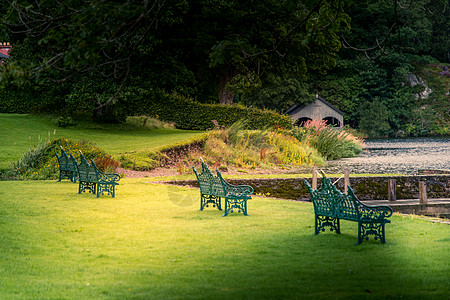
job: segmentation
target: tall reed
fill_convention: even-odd
[[[300,141],[304,142],[313,147],[327,160],[333,160],[348,157],[355,157],[362,151],[363,139],[355,136],[345,130],[338,129],[328,125],[324,120],[313,119],[304,123],[302,127],[296,127],[289,131],[289,133]]]

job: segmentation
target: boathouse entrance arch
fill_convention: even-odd
[[[299,126],[303,125],[305,121],[317,119],[320,120],[325,120],[328,124],[336,127],[337,128],[343,128],[344,124],[343,120],[344,116],[344,113],[326,101],[322,98],[317,95],[312,103],[308,105],[300,104],[295,105],[285,112],[286,115],[290,115],[292,119],[294,125]]]

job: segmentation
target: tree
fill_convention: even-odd
[[[115,92],[106,99],[102,99],[100,94],[94,92],[95,105],[94,116],[100,116],[107,113],[109,107],[115,100],[129,78],[134,55],[143,44],[144,40],[148,42],[150,33],[157,28],[161,15],[162,10],[167,5],[165,0],[120,2],[95,0],[91,1],[76,0],[60,1],[47,0],[33,1],[8,1],[9,5],[6,12],[2,14],[2,22],[8,31],[11,40],[15,47],[13,64],[10,69],[17,74],[20,69],[22,74],[28,74],[31,79],[51,81],[56,83],[72,80],[76,81],[94,77],[104,78],[117,86]]]
[[[449,61],[448,52],[449,29],[447,25],[449,6],[448,0],[410,0],[406,1],[400,0],[363,0],[356,3],[347,11],[352,17],[352,28],[351,33],[341,35],[344,48],[363,53],[370,59],[381,57],[393,53],[432,54],[441,61]]]
[[[283,1],[273,0],[259,1],[218,0],[214,1],[196,1],[201,7],[202,15],[194,20],[195,24],[203,26],[209,20],[214,20],[212,24],[206,27],[211,29],[202,31],[215,43],[209,46],[209,66],[217,73],[219,103],[232,104],[234,92],[246,92],[248,87],[253,88],[265,83],[272,84],[270,78],[280,78],[285,81],[289,81],[294,77],[298,78],[307,71],[307,64],[312,69],[327,69],[334,65],[333,57],[339,49],[339,32],[346,29],[350,18],[344,11],[346,1]]]
[[[263,76],[272,73],[268,78],[285,77],[292,74],[305,74],[307,60],[313,69],[330,68],[333,64],[333,56],[339,48],[339,31],[348,25],[349,19],[343,10],[347,0],[313,0],[305,1],[285,0],[244,1],[232,0],[200,0],[184,1],[166,0],[140,1],[134,0],[123,2],[95,0],[91,1],[79,0],[58,1],[48,0],[7,0],[9,5],[1,18],[15,44],[38,45],[42,52],[32,59],[21,57],[20,67],[35,79],[45,78],[57,82],[66,81],[75,77],[79,80],[96,74],[118,86],[116,92],[103,101],[97,96],[95,111],[99,114],[117,99],[117,95],[127,83],[128,79],[135,74],[140,75],[135,70],[153,70],[158,65],[164,65],[194,77],[187,85],[197,82],[197,95],[209,97],[213,90],[217,92],[220,103],[232,104],[233,94],[239,87],[254,87],[269,80]],[[174,79],[173,72],[167,77]],[[189,88],[183,92],[193,93]],[[164,84],[169,86],[167,79]]]
[[[364,104],[361,110],[362,117],[360,123],[359,128],[363,131],[370,137],[378,137],[387,136],[389,132],[390,128],[388,121],[388,112],[387,108],[378,98],[373,102]]]

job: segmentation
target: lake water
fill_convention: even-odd
[[[397,139],[382,139],[366,140],[365,147],[359,157],[353,158],[348,158],[330,162],[327,167],[321,168],[327,173],[343,173],[345,168],[349,168],[351,173],[376,173],[385,174],[390,173],[411,174],[417,174],[418,170],[439,169],[450,170],[450,137],[444,138],[419,138]]]

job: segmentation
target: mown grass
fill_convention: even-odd
[[[110,154],[114,155],[129,151],[148,150],[153,150],[191,138],[195,137],[203,133],[199,131],[189,131],[173,129],[154,129],[138,128],[129,124],[110,124],[82,123],[77,126],[73,127],[62,128],[55,125],[56,121],[49,117],[33,115],[9,114],[0,114],[0,141],[1,145],[0,158],[0,169],[4,169],[8,168],[11,162],[18,161],[22,155],[32,147],[37,145],[43,140],[56,137],[63,137],[75,140],[86,140],[94,143]]]
[[[313,236],[314,217],[312,204],[256,197],[249,202],[249,216],[234,214],[224,218],[217,209],[198,210],[198,190],[149,183],[147,179],[122,179],[117,189],[117,198],[105,197],[96,198],[89,194],[77,195],[77,185],[69,182],[39,181],[0,181],[0,299],[330,299],[448,299],[450,287],[450,229],[448,225],[429,222],[413,217],[393,216],[386,228],[387,245],[372,240],[356,247],[357,227],[354,222],[341,222],[343,235],[328,232]]]

